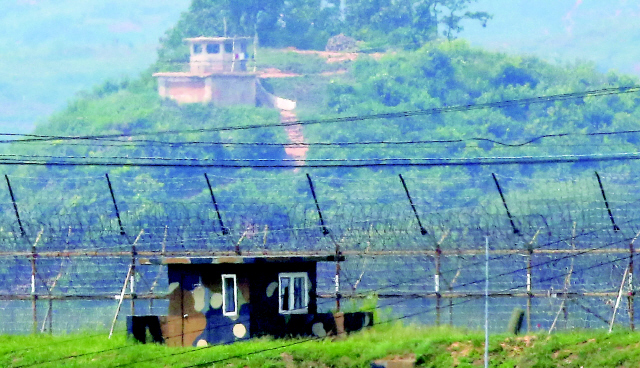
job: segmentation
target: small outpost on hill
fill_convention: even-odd
[[[296,105],[295,101],[286,100],[272,95],[263,88],[256,73],[255,58],[255,40],[250,37],[197,37],[184,39],[189,45],[190,52],[189,71],[181,72],[159,72],[152,75],[158,79],[158,92],[160,97],[174,100],[180,103],[211,103],[220,107],[239,105],[247,105],[254,106],[258,104],[283,110],[293,110]],[[253,46],[253,55],[248,51]],[[251,69],[248,63],[253,64]]]

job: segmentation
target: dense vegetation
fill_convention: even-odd
[[[240,36],[257,34],[262,45],[274,47],[295,47],[305,49],[324,49],[329,37],[342,33],[367,41],[373,46],[384,48],[392,44],[414,49],[429,41],[437,39],[440,31],[449,39],[453,39],[462,29],[461,22],[466,19],[473,19],[485,24],[491,16],[485,12],[471,12],[467,10],[468,6],[477,0],[422,0],[418,1],[366,0],[346,0],[342,8],[340,0],[321,1],[309,0],[290,2],[279,0],[262,1],[250,0],[237,1],[221,0],[195,0],[174,28],[168,31],[159,52],[160,60],[186,61],[187,52],[182,40],[186,37],[227,34]]]
[[[591,64],[576,64],[561,68],[532,57],[519,57],[487,52],[469,47],[464,41],[430,43],[415,51],[390,52],[380,58],[362,54],[353,64],[342,64],[349,72],[331,76],[314,75],[264,81],[276,93],[299,101],[298,117],[303,119],[420,110],[447,106],[468,105],[637,84],[637,79],[613,73],[601,74]],[[306,142],[420,141],[461,139],[465,141],[433,144],[330,146],[311,146],[308,159],[441,158],[487,157],[559,154],[588,154],[596,147],[600,153],[633,151],[639,141],[636,134],[582,136],[586,133],[632,129],[640,114],[637,94],[622,94],[608,96],[393,119],[359,121],[342,124],[321,124],[304,126],[303,132]],[[134,136],[130,142],[109,142],[80,141],[72,145],[55,141],[44,144],[13,144],[10,151],[19,155],[47,154],[56,157],[130,157],[197,158],[204,161],[226,159],[245,160],[250,164],[258,159],[280,160],[286,158],[283,146],[228,146],[216,144],[183,144],[187,142],[287,143],[283,128],[239,130],[198,133],[201,128],[278,123],[277,111],[256,107],[218,108],[200,105],[179,105],[158,99],[150,70],[137,80],[105,83],[80,97],[36,129],[35,134],[65,136],[72,135],[123,134],[172,130],[190,130],[194,133]],[[430,208],[445,208],[454,205],[474,206],[496,198],[486,196],[487,189],[477,185],[477,178],[489,178],[492,171],[518,177],[592,177],[594,169],[605,166],[595,163],[544,166],[520,165],[497,168],[472,166],[431,168],[427,170],[404,168],[390,170],[362,169],[319,170],[317,175],[366,180],[374,175],[387,178],[401,172],[433,181],[430,188],[416,188],[419,203],[428,203]],[[208,173],[241,178],[271,177],[275,179],[256,185],[242,180],[213,184],[225,199],[234,202],[244,196],[254,201],[291,203],[291,193],[299,193],[302,200],[309,200],[308,187],[297,170],[255,171],[207,169]],[[333,188],[321,195],[332,203],[342,203],[356,193],[372,202],[389,202],[389,192],[373,181],[332,183]],[[272,63],[262,63],[263,68],[273,65],[304,73],[327,70],[317,56],[271,50],[266,53]],[[201,177],[205,169],[152,169],[112,168],[110,172],[132,178],[142,175],[156,182]],[[106,168],[77,168],[52,171],[46,168],[22,167],[9,173],[17,176],[103,174]],[[203,187],[179,192],[166,185],[162,195],[151,195],[156,200],[207,198]],[[534,137],[551,133],[571,133],[577,136],[542,139],[517,148],[503,145],[524,142]],[[609,163],[606,172],[630,172],[631,166]],[[124,198],[141,197],[132,190],[124,189]],[[489,140],[474,140],[478,136]]]
[[[259,107],[218,108],[204,105],[180,105],[159,99],[151,72],[165,69],[174,56],[184,58],[183,36],[220,33],[220,14],[228,15],[227,26],[231,34],[242,33],[271,12],[290,6],[291,16],[321,17],[322,11],[335,12],[337,4],[321,6],[311,1],[296,5],[275,3],[265,10],[252,3],[197,0],[168,34],[157,62],[138,79],[106,82],[83,94],[36,129],[35,134],[61,136],[120,134],[125,138],[107,140],[47,141],[43,143],[14,143],[8,150],[22,159],[33,154],[54,160],[92,157],[131,162],[147,157],[157,162],[168,159],[207,162],[243,163],[276,162],[287,158],[283,146],[259,145],[263,143],[287,143],[285,131],[281,128],[202,132],[206,128],[278,123],[278,112]],[[637,79],[614,73],[600,74],[592,64],[553,65],[532,57],[511,56],[472,48],[466,42],[435,39],[418,49],[359,55],[357,61],[328,66],[320,56],[262,48],[260,68],[275,67],[303,74],[299,77],[263,81],[272,92],[298,101],[297,116],[302,119],[421,110],[634,85]],[[337,124],[304,125],[302,132],[306,142],[329,142],[338,146],[311,146],[306,157],[311,160],[377,159],[455,158],[592,153],[595,147],[601,153],[634,151],[638,143],[637,134],[584,136],[593,132],[631,130],[640,113],[636,93],[607,96],[391,119],[373,119]],[[23,211],[40,219],[74,211],[59,209],[68,205],[88,215],[87,206],[106,208],[109,202],[102,183],[86,190],[57,179],[66,176],[101,177],[106,170],[120,179],[114,184],[124,210],[144,215],[139,203],[170,202],[184,206],[209,200],[202,176],[205,171],[218,178],[212,183],[220,201],[226,205],[271,203],[281,207],[259,212],[268,219],[243,221],[288,228],[293,224],[291,215],[266,216],[272,210],[282,214],[295,203],[313,203],[303,173],[295,170],[257,170],[186,168],[74,167],[62,168],[25,166],[9,170],[13,177],[51,176],[43,182],[23,180],[18,191]],[[518,165],[498,167],[471,167],[328,169],[314,171],[314,175],[327,178],[317,189],[325,210],[339,210],[346,203],[392,203],[406,200],[395,174],[422,179],[422,186],[412,186],[418,206],[429,211],[458,207],[475,208],[498,202],[490,177],[493,171],[508,177],[593,179],[593,169],[606,168],[607,173],[632,172],[631,165],[583,163],[560,165]],[[539,211],[527,202],[535,182],[510,187],[506,178],[505,189],[512,199],[519,195],[516,216]],[[447,141],[442,143],[393,145],[339,145],[347,142],[404,141],[430,141]],[[408,34],[420,35],[410,27],[418,27],[427,34],[416,45],[436,36],[426,36],[436,25],[406,24]],[[574,136],[539,139],[521,146],[510,146],[550,133],[570,133]],[[304,35],[306,30],[276,26],[262,30]],[[127,138],[128,134],[188,129],[188,134],[142,134]],[[374,32],[363,23],[353,23],[353,35]],[[424,1],[425,11],[436,12],[445,3]],[[537,197],[558,193],[554,183],[543,188]],[[470,1],[455,2],[459,19]],[[280,34],[271,38],[274,44],[289,42]],[[338,68],[346,70],[344,74],[319,75]],[[389,17],[392,11],[382,6],[380,17]],[[383,44],[389,41],[382,36],[370,36]],[[227,145],[223,143],[259,143],[255,145]],[[621,192],[615,194],[635,197],[635,193]],[[163,209],[162,214],[169,217],[173,210]],[[303,18],[307,25],[315,21],[311,18]]]

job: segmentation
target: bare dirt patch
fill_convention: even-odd
[[[460,365],[460,359],[468,357],[474,349],[471,340],[467,342],[455,342],[450,345],[446,350],[450,352],[453,362],[454,367]]]
[[[288,72],[284,72],[276,68],[266,68],[259,72],[259,77],[262,78],[279,78],[296,77],[300,76],[300,74]]]
[[[379,60],[386,53],[379,52],[366,54],[357,52],[342,52],[328,51],[306,50],[299,50],[295,48],[291,47],[286,50],[293,52],[301,54],[316,55],[320,57],[325,58],[327,63],[334,63],[348,61],[355,61],[359,56],[363,55],[367,55],[377,60]]]
[[[524,335],[526,336],[514,337],[509,337],[499,344],[509,356],[515,356],[520,354],[527,348],[531,347],[537,339],[537,337],[533,335]]]

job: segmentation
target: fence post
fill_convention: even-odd
[[[527,281],[526,279],[527,295],[526,315],[527,321],[527,333],[530,333],[532,328],[531,319],[532,300],[533,296],[532,289],[532,257],[533,253],[532,242],[530,242],[528,247],[527,254]]]
[[[496,173],[492,173],[492,176],[500,196],[508,217],[514,234],[519,234],[520,230],[516,227],[511,214],[510,212],[505,198],[501,187],[495,174]]]
[[[31,291],[32,303],[33,323],[33,327],[32,329],[34,334],[36,334],[38,325],[37,316],[37,305],[36,282],[36,272],[37,274],[36,262],[37,252],[35,242],[31,247],[31,254],[30,258],[31,268]]]
[[[131,316],[135,316],[135,301],[136,297],[135,288],[135,283],[136,261],[136,254],[137,256],[136,247],[136,243],[138,239],[131,244],[131,270],[130,281],[131,307]],[[138,234],[138,238],[141,236],[143,231],[142,230],[139,236]]]
[[[31,291],[33,322],[32,333],[36,334],[38,330],[37,311],[36,275],[37,271],[36,266],[36,259],[37,255],[36,246],[42,234],[42,230],[38,235],[36,241],[32,244],[30,257],[31,271]],[[5,178],[13,206],[15,215],[18,223],[22,238],[26,240],[26,232],[23,226],[16,201],[8,175],[5,174]]]
[[[628,312],[630,320],[630,327],[631,331],[635,331],[635,321],[634,304],[634,300],[635,292],[633,283],[634,265],[634,260],[635,248],[634,244],[636,240],[640,235],[639,231],[629,244],[629,248],[628,281],[628,295],[627,299],[628,305]]]
[[[230,233],[229,229],[225,227],[219,210],[219,206],[218,205],[208,176],[207,173],[204,173],[205,178],[209,189],[211,198],[216,212],[219,224],[221,228],[221,231],[223,235],[227,235]],[[236,249],[236,253],[241,254],[239,249],[240,248]]]
[[[334,242],[335,248],[335,279],[336,311],[339,313],[341,309],[340,276],[341,270],[340,262],[341,252],[340,244],[331,236],[332,241]],[[326,227],[315,191],[312,179],[307,172],[306,177],[307,177],[311,193],[313,197],[315,203],[319,218],[320,224],[322,228],[322,232],[324,236],[330,235],[330,230]]]
[[[151,295],[151,299],[149,299],[149,314],[152,314],[154,301],[154,292],[160,278],[163,267],[162,265],[158,265],[158,272],[151,286],[149,291]],[[163,238],[161,250],[161,258],[164,258],[166,254],[166,244],[168,232],[168,225],[165,225]]]
[[[407,186],[404,179],[400,173],[399,175],[400,179],[411,207],[413,211],[419,226],[422,235],[427,235],[427,231],[423,226],[420,219],[416,208],[413,202],[411,197]]]
[[[531,314],[533,293],[532,292],[532,266],[533,244],[535,241],[541,230],[542,229],[538,229],[527,246],[527,309],[526,313],[527,323],[527,333],[531,332]]]
[[[329,234],[329,230],[328,229],[325,225],[321,210],[319,205],[312,180],[309,174],[308,173],[306,174],[310,188],[311,193],[315,203],[319,218],[320,224],[322,228],[323,235],[327,235]]]
[[[23,226],[19,213],[15,197],[7,174],[5,177],[9,192],[12,202],[14,208],[14,212],[21,232],[21,236],[23,237],[27,236]]]
[[[601,192],[610,220],[613,226],[613,230],[616,232],[620,230],[620,229],[616,223],[613,215],[609,205],[601,179],[597,171],[595,171],[595,173]]]
[[[484,364],[485,368],[488,368],[489,364],[489,353],[488,355],[489,347],[489,324],[488,320],[489,312],[489,238],[487,235],[485,238],[485,336],[484,359]]]
[[[634,297],[635,293],[633,285],[634,261],[634,246],[632,242],[629,247],[630,247],[629,270],[628,289],[629,287],[628,302],[628,310],[630,321],[630,327],[631,331],[635,331],[634,308]]]
[[[111,196],[112,200],[115,210],[120,230],[120,235],[126,235],[122,223],[119,210],[117,204],[117,203],[112,186],[108,173],[104,175],[106,177]]]
[[[441,322],[441,302],[440,283],[440,279],[441,271],[440,273],[441,263],[441,251],[440,244],[436,244],[435,263],[435,273],[434,278],[435,284],[436,306],[436,325],[439,326]]]

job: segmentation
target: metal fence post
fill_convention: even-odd
[[[628,310],[630,322],[630,326],[631,332],[635,330],[634,296],[635,294],[633,282],[634,266],[634,255],[635,251],[634,246],[634,241],[631,241],[629,245],[629,263],[628,268],[629,272],[628,279],[628,299],[627,297],[628,305]]]
[[[488,355],[489,347],[489,238],[487,235],[485,238],[485,339],[484,360],[484,364],[485,368],[488,368],[489,364],[489,353]]]

